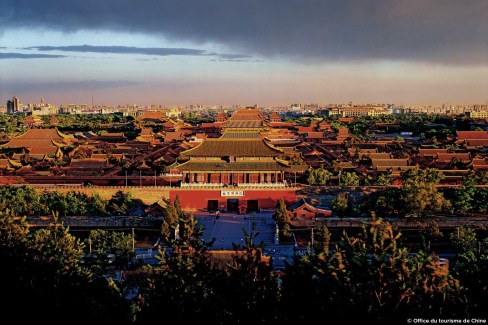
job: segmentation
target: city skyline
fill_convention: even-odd
[[[386,1],[272,1],[244,3],[234,1],[202,3],[198,1],[168,2],[148,1],[121,6],[113,1],[72,3],[57,0],[37,2],[1,0],[0,7],[3,17],[0,23],[0,99],[4,102],[16,94],[24,103],[38,102],[42,97],[53,103],[90,103],[93,95],[96,104],[118,105],[127,103],[182,105],[194,104],[215,105],[247,104],[278,105],[294,103],[399,103],[408,105],[463,104],[485,104],[487,99],[488,43],[484,33],[488,28],[488,3],[481,1],[411,1],[407,3]]]

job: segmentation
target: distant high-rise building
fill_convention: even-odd
[[[13,100],[13,104],[14,112],[19,112],[21,104],[18,98],[19,97],[14,96],[12,102]]]
[[[14,112],[14,104],[12,100],[8,100],[7,103],[7,114],[13,114]]]
[[[19,112],[21,112],[23,109],[22,104],[19,99],[18,97],[14,96],[12,99],[7,101],[7,114],[13,114]]]

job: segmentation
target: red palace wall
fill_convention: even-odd
[[[170,199],[173,200],[178,195],[183,209],[194,209],[198,210],[207,209],[209,200],[217,200],[219,209],[223,206],[226,211],[227,207],[228,199],[239,199],[239,206],[247,207],[248,200],[257,200],[259,210],[260,209],[266,209],[275,208],[280,198],[283,198],[288,205],[296,201],[296,194],[295,190],[287,189],[259,190],[249,189],[236,191],[243,191],[244,196],[222,196],[221,190],[207,190],[171,189],[170,194]],[[227,191],[231,192],[237,190],[231,189],[222,189],[222,191]]]

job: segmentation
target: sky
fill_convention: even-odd
[[[15,94],[25,103],[38,102],[43,98],[52,104],[91,103],[111,105],[140,104],[186,105],[191,104],[216,105],[289,105],[293,103],[392,103],[409,105],[484,104],[488,99],[488,1],[482,0],[186,0],[83,0],[77,1],[55,0],[0,0],[0,106]]]

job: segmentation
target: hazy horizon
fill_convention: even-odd
[[[41,98],[53,104],[91,104],[92,96],[95,104],[116,105],[136,104],[143,105],[254,105],[265,106],[316,103],[320,104],[352,102],[356,104],[391,103],[408,105],[462,105],[485,104],[488,98],[488,2],[479,0],[464,2],[452,0],[415,0],[411,1],[365,0],[292,1],[288,0],[204,2],[193,0],[175,2],[148,0],[141,3],[120,3],[114,0],[73,2],[54,0],[35,2],[19,0],[0,0],[0,98],[2,107],[15,94],[25,103],[39,102]]]

